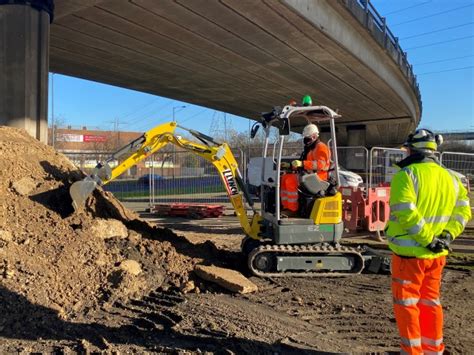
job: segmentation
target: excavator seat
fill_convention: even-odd
[[[301,181],[300,182],[304,189],[312,195],[324,195],[326,191],[329,187],[330,183],[326,181],[320,179],[316,174],[312,173],[313,174],[306,174],[301,177]]]

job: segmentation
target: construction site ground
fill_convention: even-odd
[[[30,137],[24,131],[0,126],[0,353],[172,353],[259,354],[384,353],[398,351],[398,333],[393,315],[389,275],[364,274],[347,277],[305,278],[258,278],[250,275],[239,249],[242,233],[232,209],[223,217],[206,219],[156,218],[145,212],[147,205],[130,204],[128,210],[109,193],[97,189],[81,212],[73,212],[68,191],[70,184],[84,177],[65,157]],[[473,348],[474,270],[473,238],[467,235],[455,243],[456,250],[443,273],[441,302],[445,311],[445,342],[450,353],[469,354]],[[256,293],[234,294],[210,282],[201,280],[193,271],[198,264],[219,266],[239,271],[259,287]],[[355,238],[346,238],[343,242],[353,244],[364,243],[383,249],[385,245],[360,235]]]
[[[0,326],[0,352],[28,353],[33,352],[104,352],[160,353],[273,354],[370,353],[396,353],[398,349],[398,335],[392,311],[389,276],[365,274],[348,277],[314,278],[282,278],[264,279],[250,276],[238,252],[242,235],[238,222],[229,209],[224,217],[206,219],[158,218],[145,212],[147,204],[131,204],[131,208],[140,212],[141,216],[162,227],[170,228],[190,243],[179,251],[194,254],[192,246],[204,243],[219,250],[218,257],[226,259],[225,266],[239,270],[259,287],[258,292],[244,295],[233,294],[213,284],[195,281],[199,289],[186,293],[175,287],[161,287],[141,297],[109,305],[73,321],[65,321],[55,309],[37,306],[1,287],[1,295],[9,304],[0,307],[13,318],[18,311],[17,328],[5,329]],[[444,272],[442,288],[442,300],[445,313],[445,339],[448,352],[455,354],[467,354],[474,348],[472,315],[474,307],[474,254],[458,254]],[[346,239],[344,243],[355,244],[362,243],[378,248],[385,248],[365,234]],[[474,239],[465,238],[457,250],[471,253],[474,248]]]

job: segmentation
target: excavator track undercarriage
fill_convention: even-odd
[[[280,245],[266,244],[253,249],[248,256],[248,267],[256,276],[271,277],[284,277],[289,276],[308,277],[343,276],[361,273],[364,268],[365,263],[365,259],[362,254],[361,250],[345,246],[322,243],[323,244],[301,245]]]

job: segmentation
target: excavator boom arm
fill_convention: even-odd
[[[93,174],[82,181],[78,181],[71,186],[70,191],[75,210],[84,204],[87,198],[97,185],[107,184],[147,157],[158,151],[170,143],[195,154],[212,163],[217,170],[226,189],[227,194],[243,229],[245,234],[255,239],[259,239],[258,233],[260,229],[258,223],[261,219],[253,207],[253,203],[243,182],[241,174],[238,168],[238,164],[229,146],[225,143],[217,143],[212,138],[193,130],[187,130],[203,143],[197,143],[176,135],[174,133],[177,126],[176,122],[169,122],[158,126],[146,132],[140,137],[129,143],[113,154],[106,162],[98,164],[94,170]],[[244,203],[244,196],[254,213],[253,219],[249,221]],[[126,157],[113,169],[108,163]]]

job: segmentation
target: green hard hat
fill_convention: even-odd
[[[302,100],[302,105],[305,106],[311,106],[312,104],[312,100],[311,96],[307,95],[305,95]]]

